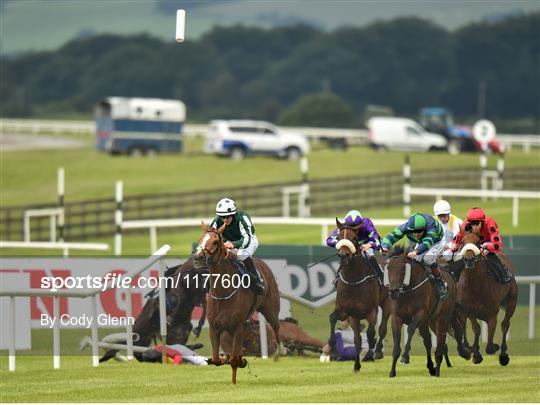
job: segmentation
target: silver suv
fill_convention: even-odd
[[[265,121],[239,120],[215,120],[210,122],[204,149],[206,153],[211,153],[230,157],[231,159],[238,160],[242,159],[248,155],[268,155],[295,160],[309,153],[310,149],[309,143],[305,137],[299,134],[281,130],[275,126]]]

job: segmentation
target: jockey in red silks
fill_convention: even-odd
[[[475,207],[468,210],[466,220],[462,225],[459,233],[455,236],[454,240],[453,251],[457,251],[460,246],[464,231],[476,233],[480,237],[480,241],[483,249],[487,250],[490,253],[501,253],[503,245],[501,237],[498,228],[498,226],[494,219],[486,215],[484,211],[481,208]]]
[[[508,283],[512,278],[512,274],[502,262],[498,255],[502,250],[503,246],[502,241],[497,224],[494,219],[486,215],[484,211],[479,206],[468,210],[466,220],[462,225],[460,231],[456,236],[453,243],[452,248],[454,252],[460,249],[464,232],[472,232],[479,236],[482,249],[486,253],[486,257],[496,264],[495,269],[499,278],[502,283]]]

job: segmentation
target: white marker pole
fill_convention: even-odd
[[[186,11],[182,9],[178,9],[176,15],[176,34],[175,38],[177,42],[183,42],[185,38],[185,19]]]

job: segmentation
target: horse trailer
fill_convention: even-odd
[[[96,145],[98,150],[106,151],[112,154],[144,155],[150,155],[167,152],[178,153],[182,151],[182,131],[186,113],[185,106],[181,101],[149,98],[137,98],[107,97],[97,103],[95,107],[96,129]]]

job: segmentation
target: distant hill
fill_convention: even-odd
[[[364,26],[376,20],[387,20],[402,16],[417,16],[428,19],[448,29],[453,29],[474,21],[497,21],[508,16],[523,14],[540,10],[539,1],[519,1],[499,2],[479,1],[457,2],[448,0],[389,2],[384,1],[370,2],[346,0],[320,1],[298,0],[284,1],[240,0],[148,0],[144,1],[128,0],[115,1],[105,0],[34,0],[16,1],[2,0],[0,4],[1,28],[0,52],[5,55],[33,50],[48,50],[57,48],[74,38],[82,38],[102,33],[131,34],[142,32],[173,41],[175,25],[174,10],[181,8],[187,9],[186,35],[187,40],[197,38],[216,25],[228,26],[238,24],[261,27],[269,27],[306,23],[324,30],[331,30],[343,25]]]

